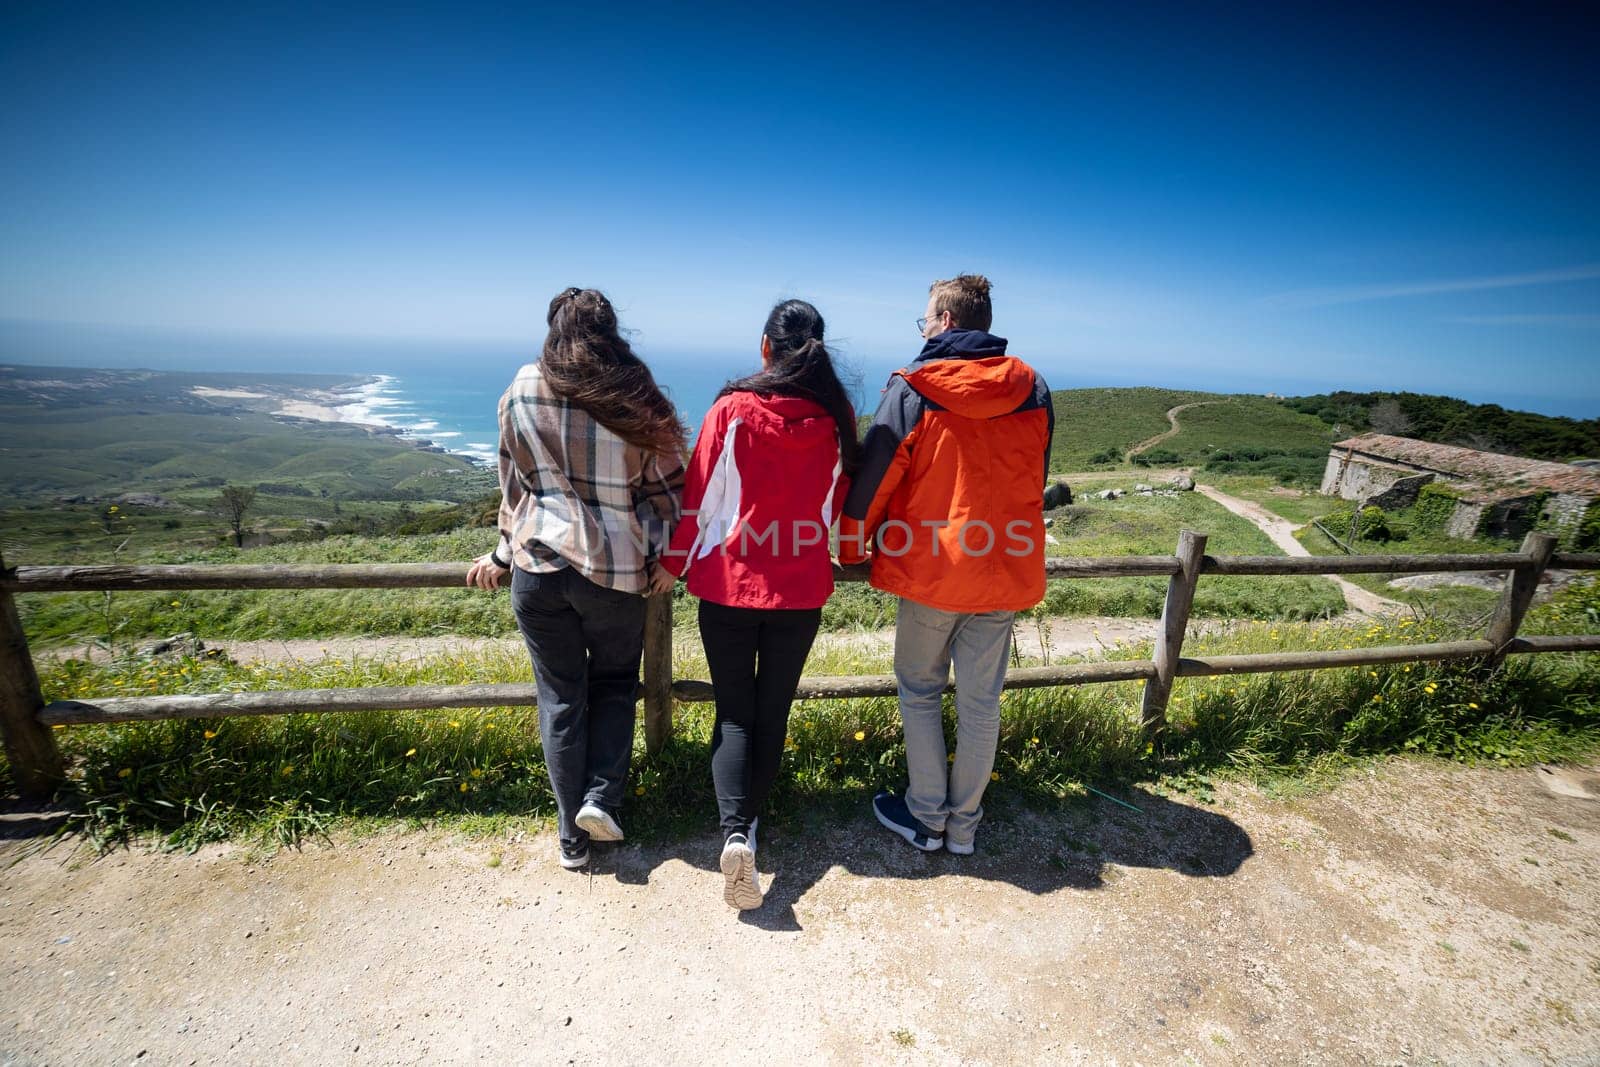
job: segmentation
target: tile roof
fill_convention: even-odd
[[[1334,453],[1353,451],[1376,459],[1422,467],[1477,483],[1487,490],[1482,499],[1505,499],[1515,495],[1515,489],[1544,490],[1594,497],[1600,495],[1600,471],[1568,464],[1518,457],[1378,433],[1369,433],[1338,442],[1331,448]]]

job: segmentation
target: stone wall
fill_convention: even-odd
[[[1469,539],[1477,536],[1479,525],[1483,520],[1487,505],[1463,500],[1458,503],[1451,518],[1443,531],[1449,536],[1462,539]]]
[[[1388,511],[1403,509],[1415,504],[1422,487],[1432,482],[1436,476],[1431,473],[1427,473],[1398,478],[1386,489],[1368,499],[1368,503]]]
[[[1575,533],[1590,502],[1588,497],[1570,493],[1555,493],[1545,500],[1544,515],[1541,526],[1565,537]]]
[[[1356,455],[1346,461],[1342,453],[1332,453],[1325,471],[1321,491],[1326,495],[1335,495],[1351,501],[1363,501],[1387,491],[1400,481],[1417,477],[1419,473],[1413,469],[1381,463]],[[1410,494],[1413,501],[1423,482]],[[1433,475],[1424,475],[1425,480],[1431,480]]]

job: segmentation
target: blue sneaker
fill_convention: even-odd
[[[873,798],[874,813],[881,824],[917,848],[924,851],[936,851],[943,847],[943,833],[931,829],[912,816],[903,798],[884,791]]]

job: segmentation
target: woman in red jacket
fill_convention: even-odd
[[[699,626],[715,693],[712,769],[725,845],[721,857],[727,903],[745,910],[763,902],[755,868],[755,825],[779,769],[792,699],[833,583],[828,533],[841,507],[859,457],[854,410],[824,345],[824,319],[810,303],[789,299],[771,310],[760,344],[762,371],[725,385],[703,422],[686,476],[683,518],[661,563],[670,574],[687,574],[688,591],[700,599]]]

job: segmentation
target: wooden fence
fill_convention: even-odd
[[[1141,716],[1146,729],[1160,730],[1176,678],[1477,658],[1495,664],[1511,653],[1600,651],[1600,634],[1522,637],[1517,632],[1542,574],[1549,568],[1600,570],[1600,553],[1556,553],[1554,536],[1529,533],[1518,553],[1307,557],[1206,556],[1206,534],[1183,531],[1174,556],[1047,559],[1047,578],[1166,576],[1169,582],[1153,659],[1091,662],[1009,670],[1006,689],[1144,680]],[[16,783],[27,794],[49,793],[64,773],[51,727],[68,724],[115,723],[198,717],[534,705],[536,688],[530,683],[291,690],[127,697],[45,703],[15,604],[14,594],[61,591],[451,587],[464,585],[467,564],[82,566],[22,566],[8,571],[0,560],[0,727]],[[1473,640],[1322,651],[1184,657],[1183,644],[1196,585],[1202,575],[1317,575],[1364,573],[1432,573],[1507,571],[1504,590],[1484,637]],[[711,700],[709,682],[671,678],[672,618],[670,598],[657,597],[648,602],[642,683],[647,749],[657,752],[671,732],[673,703]],[[897,692],[893,675],[802,678],[796,699],[887,696]],[[865,565],[839,569],[841,581],[865,581]]]

